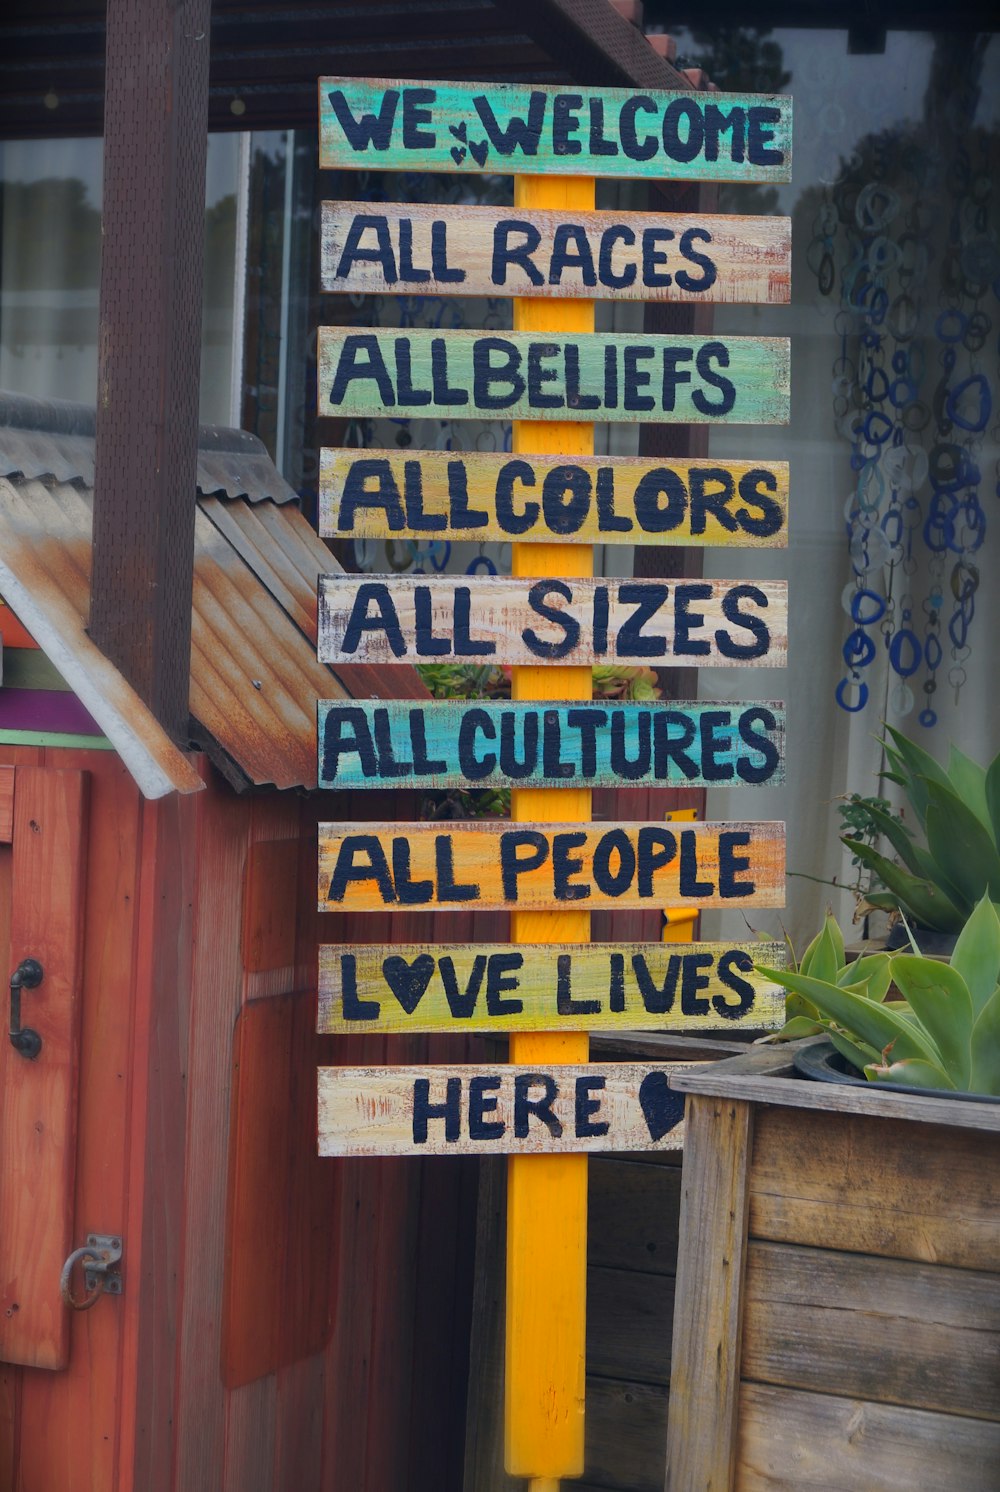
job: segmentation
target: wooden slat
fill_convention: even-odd
[[[1000,1221],[993,1178],[1000,1174],[1000,1135],[925,1124],[916,1132],[907,1121],[759,1106],[757,1113],[750,1184],[750,1231],[757,1238],[996,1272],[1000,1258]]]
[[[650,334],[596,333],[572,335],[387,328],[359,331],[346,327],[320,326],[318,344],[317,413],[321,416],[557,421],[596,419],[637,424],[649,418],[675,423],[786,425],[790,418],[789,340],[769,337],[667,337]]]
[[[779,785],[784,779],[785,714],[777,701],[734,703],[723,706],[681,702],[556,704],[480,701],[440,701],[421,707],[408,702],[320,701],[318,717],[319,787],[350,790],[410,784],[434,790],[450,787],[643,787],[653,783],[694,787],[708,784]]]
[[[744,1379],[1000,1422],[1000,1282],[997,1275],[823,1250],[752,1242],[748,1248],[741,1375]]]
[[[668,1402],[666,1390],[662,1386],[587,1376],[587,1416],[585,1446],[585,1478],[610,1492],[662,1492]]]
[[[633,1064],[516,1066],[497,1064],[489,1066],[323,1067],[319,1069],[319,1146],[321,1156],[384,1156],[584,1153],[680,1148],[683,1143],[683,1102],[669,1091],[670,1065]]]
[[[244,875],[242,945],[243,967],[248,972],[256,973],[293,967],[295,961],[298,847],[297,838],[254,842],[249,847]]]
[[[0,765],[0,844],[10,844],[13,835],[14,807],[15,767],[8,765]]]
[[[678,1166],[651,1166],[637,1163],[636,1158],[600,1157],[590,1162],[589,1261],[592,1267],[673,1276],[676,1272],[681,1184],[681,1172]]]
[[[6,1040],[0,1044],[0,1218],[0,1360],[51,1369],[66,1367],[69,1354],[69,1315],[59,1297],[59,1277],[64,1261],[73,1247],[81,1006],[81,972],[85,878],[87,779],[83,772],[18,767],[14,808],[10,966],[29,956],[41,963],[45,976],[37,989],[21,992],[22,1024],[38,1031],[44,1045],[34,1062],[22,1057]]]
[[[681,1075],[677,1084],[683,1091],[786,1106],[950,1126],[994,1132],[1000,1131],[1000,1105],[958,1098],[946,1099],[928,1097],[916,1090],[910,1095],[887,1091],[873,1083],[862,1087],[810,1081],[793,1077],[791,1044],[784,1047],[762,1047],[749,1056],[714,1066],[711,1072]]]
[[[382,1031],[642,1030],[687,1031],[781,1026],[784,1019],[784,991],[752,971],[753,957],[766,964],[785,953],[781,944],[702,944],[540,945],[447,945],[447,949],[394,943],[391,951],[363,945],[320,947],[320,998],[318,1030],[340,1034]]]
[[[753,1384],[743,1384],[740,1395],[740,1431],[734,1492],[897,1492],[904,1487],[923,1492],[995,1492],[1000,1455],[1000,1426],[957,1416]]]
[[[765,822],[693,824],[673,834],[662,825],[520,824],[487,819],[470,827],[459,825],[396,824],[393,831],[363,833],[357,824],[320,824],[319,910],[371,911],[416,905],[449,909],[464,905],[493,909],[558,910],[586,900],[588,906],[782,906],[784,902],[784,825]]]
[[[605,542],[663,546],[783,547],[787,544],[788,462],[709,461],[555,454],[551,455],[323,448],[320,454],[320,532],[326,537],[416,538],[528,543]]]
[[[666,1486],[669,1492],[690,1492],[694,1487],[710,1492],[729,1492],[736,1453],[737,1406],[752,1118],[750,1105],[730,1100],[689,1099],[672,1351],[671,1408],[668,1434]]]
[[[789,218],[521,210],[454,204],[445,215],[439,205],[330,201],[322,203],[321,289],[352,294],[416,294],[543,297],[591,297],[596,299],[785,304],[790,300],[791,222]]]
[[[587,1351],[588,1373],[621,1380],[666,1385],[670,1374],[670,1344],[673,1318],[674,1282],[671,1277],[592,1267],[588,1268],[588,1306]]]
[[[654,92],[502,83],[407,82],[393,79],[326,77],[320,79],[320,167],[445,172],[515,172],[519,174],[614,176],[755,182],[788,182],[791,170],[791,98],[776,95]],[[736,111],[728,134],[721,119]],[[592,137],[606,141],[595,148]]]
[[[320,660],[334,665],[353,660],[374,663],[446,661],[539,665],[648,664],[669,658],[697,661],[697,666],[785,666],[787,649],[787,582],[713,580],[676,583],[627,580],[532,580],[502,577],[355,576],[320,576]]]

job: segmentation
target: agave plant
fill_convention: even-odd
[[[823,1032],[843,1057],[871,1081],[1000,1095],[1000,916],[988,896],[981,898],[961,931],[949,964],[914,953],[874,954],[846,964],[842,934],[831,916],[796,969],[757,968],[790,992],[786,1007],[789,1020],[775,1039],[782,1040]],[[886,1001],[893,984],[903,999]]]
[[[868,893],[866,901],[880,909],[904,912],[917,926],[945,933],[958,933],[984,893],[1000,903],[1000,754],[986,769],[951,745],[947,768],[902,733],[887,727],[890,740],[884,742],[890,767],[887,778],[903,788],[926,842],[922,845],[900,820],[870,801],[866,813],[893,848],[901,864],[881,854],[862,839],[844,837],[843,844],[883,882],[884,890]]]

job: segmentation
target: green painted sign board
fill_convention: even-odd
[[[653,91],[493,82],[469,83],[328,77],[319,80],[320,167],[437,172],[477,172],[771,183],[790,181],[792,105],[789,96]]]
[[[452,419],[456,418],[758,424],[788,424],[790,407],[789,342],[783,338],[729,337],[680,337],[640,334],[556,334],[384,329],[363,331],[327,326],[319,331],[318,413],[322,415]]]

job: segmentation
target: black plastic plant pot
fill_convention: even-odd
[[[1000,1097],[986,1094],[931,1088],[918,1088],[908,1085],[880,1082],[875,1085],[855,1070],[829,1040],[823,1039],[795,1052],[793,1058],[794,1068],[799,1075],[812,1080],[857,1086],[883,1091],[948,1099],[956,1099],[994,1104],[1000,1103]]]

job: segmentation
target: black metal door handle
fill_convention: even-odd
[[[40,963],[32,958],[25,958],[17,967],[10,977],[10,1000],[9,1037],[12,1047],[27,1059],[35,1059],[42,1049],[42,1039],[36,1031],[21,1025],[21,989],[35,989],[43,980],[43,969]]]

